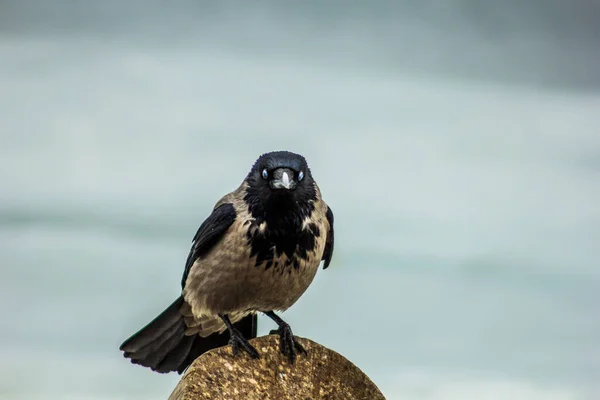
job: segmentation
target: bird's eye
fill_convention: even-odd
[[[267,169],[263,169],[262,174],[263,179],[267,179],[268,177],[268,173]]]
[[[300,171],[298,175],[298,181],[301,181],[303,179],[304,175],[303,171]]]

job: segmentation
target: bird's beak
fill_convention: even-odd
[[[272,189],[282,189],[291,190],[295,189],[297,184],[294,178],[294,173],[291,169],[285,168],[277,168],[273,173],[273,177],[269,184]]]

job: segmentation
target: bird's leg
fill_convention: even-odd
[[[232,351],[234,355],[238,355],[239,348],[240,346],[249,354],[251,358],[258,358],[260,357],[258,352],[238,330],[234,327],[229,318],[226,314],[219,314],[219,317],[222,319],[230,333],[230,338],[229,343],[232,347]]]
[[[293,365],[296,357],[296,352],[307,353],[303,346],[300,344],[293,334],[290,326],[272,311],[269,311],[264,313],[273,320],[279,327],[278,332],[280,336],[280,351],[284,354],[288,355],[290,361]]]

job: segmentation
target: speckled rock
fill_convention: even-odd
[[[385,400],[384,396],[370,379],[358,368],[343,356],[308,339],[298,338],[307,351],[309,355],[299,354],[293,366],[279,350],[279,338],[276,334],[257,338],[250,341],[260,354],[261,359],[252,359],[245,353],[241,351],[237,356],[233,356],[230,346],[218,348],[204,354],[194,361],[185,373],[168,400],[220,399],[275,400],[314,400],[318,399],[337,400]]]

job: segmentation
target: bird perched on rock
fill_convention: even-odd
[[[322,260],[324,269],[329,266],[334,248],[333,212],[324,201],[304,157],[288,151],[276,151],[261,155],[239,187],[219,200],[194,237],[183,274],[181,296],[153,320],[123,343],[119,348],[130,361],[161,373],[176,371],[181,374],[195,358],[210,349],[230,344],[235,355],[241,348],[253,358],[259,358],[257,350],[247,341],[256,336],[256,312],[262,312],[278,324],[280,349],[293,364],[298,352],[306,352],[295,338],[289,325],[274,313],[289,308],[299,299],[311,283]]]

